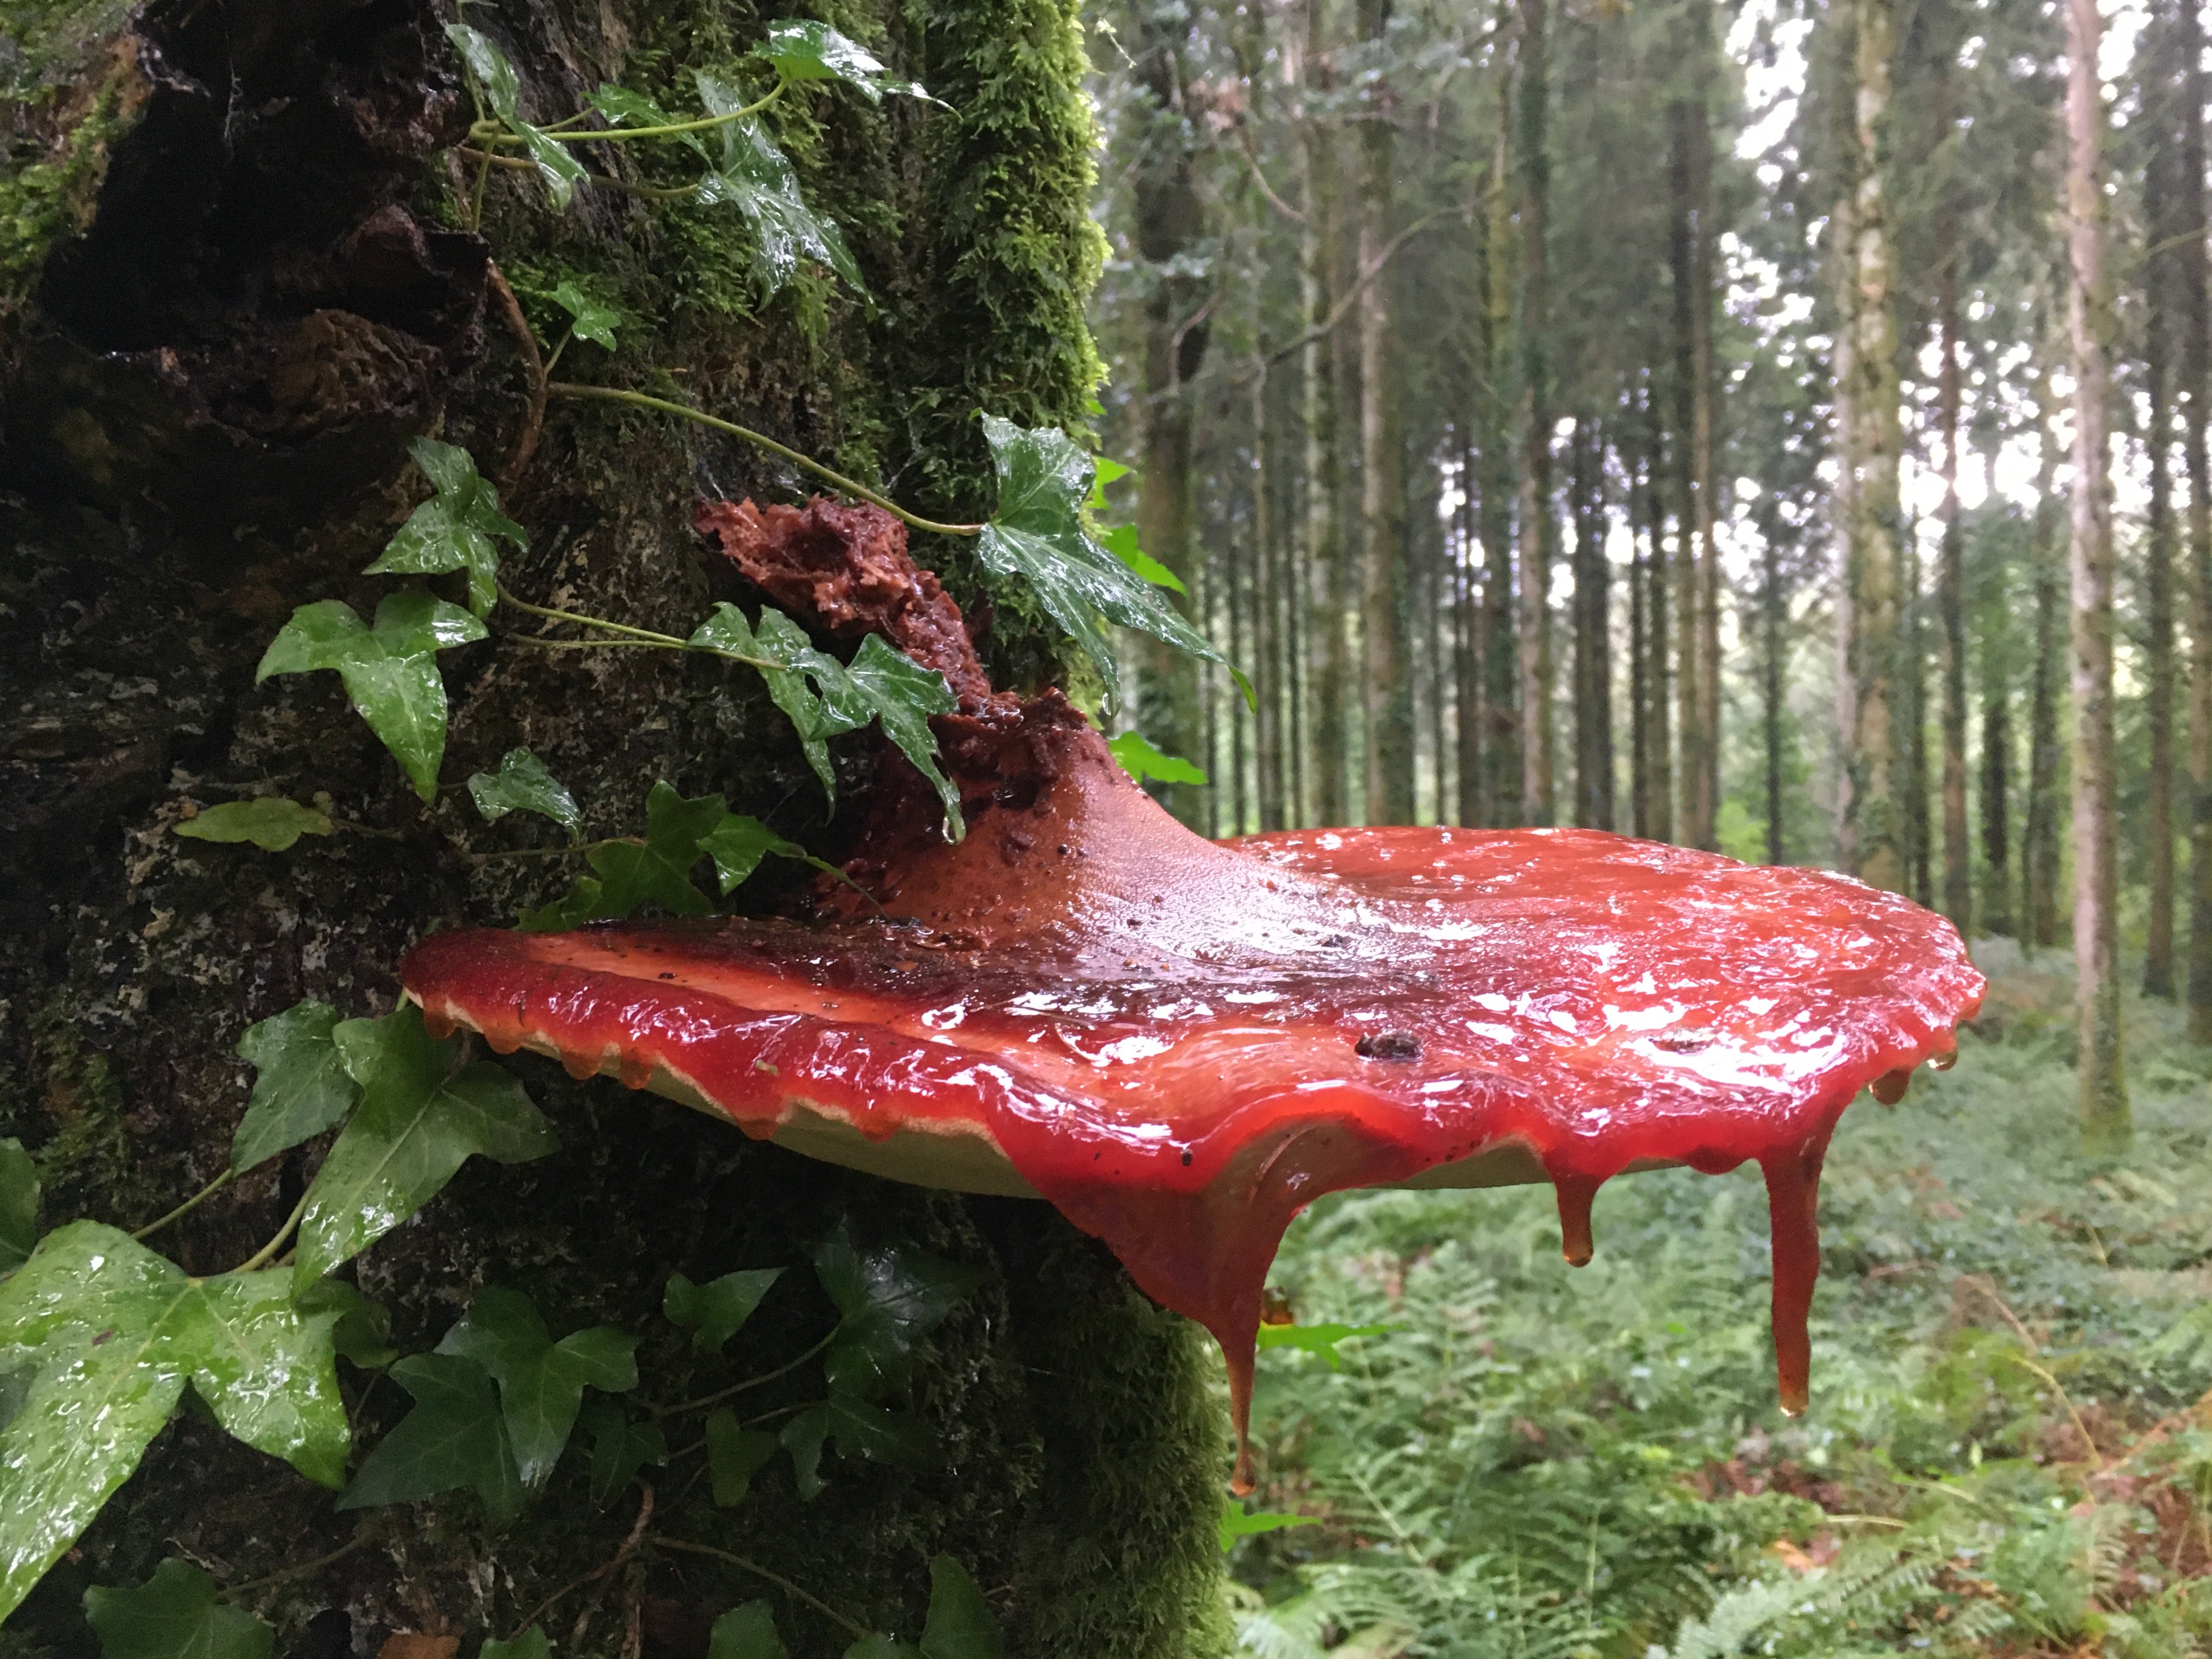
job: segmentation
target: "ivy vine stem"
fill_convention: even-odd
[[[223,1601],[234,1602],[238,1598],[298,1577],[312,1575],[354,1553],[372,1540],[373,1528],[365,1525],[346,1543],[334,1550],[307,1561],[291,1565],[264,1577],[224,1589],[221,1593]]]
[[[622,635],[642,642],[668,647],[686,648],[689,642],[678,636],[562,610],[538,605],[519,599],[501,583],[495,583],[495,592],[501,602],[518,610],[542,618],[592,627]],[[598,641],[544,641],[549,644],[586,644]]]
[[[301,1219],[307,1209],[310,1194],[304,1194],[275,1236],[251,1257],[233,1271],[241,1274],[256,1271],[265,1267],[276,1255]]]
[[[240,1172],[232,1168],[228,1168],[207,1185],[167,1212],[131,1234],[131,1239],[142,1243],[149,1237],[190,1213],[234,1182]]]
[[[777,455],[848,494],[882,508],[913,529],[927,532],[967,538],[979,537],[986,526],[981,523],[963,524],[933,521],[902,507],[888,497],[763,434],[678,402],[628,390],[555,381],[548,385],[549,396],[623,403],[678,416],[740,439]]]
[[[742,1556],[715,1547],[653,1534],[644,1541],[650,1547],[712,1558],[738,1567],[772,1584],[817,1611],[858,1639],[866,1639],[873,1632],[782,1576]]]
[[[586,173],[581,182],[621,192],[657,200],[690,199],[697,194],[697,185],[656,186],[638,184],[604,174]],[[535,172],[537,164],[525,158],[495,155],[489,151],[465,145],[456,147],[459,154],[478,162],[480,179],[484,170],[495,167],[508,171]],[[477,208],[480,222],[481,199]]]
[[[775,1380],[803,1365],[827,1350],[842,1327],[842,1323],[803,1353],[773,1370],[746,1379],[704,1396],[665,1407],[645,1404],[648,1414],[658,1420],[714,1406],[739,1393]]]
[[[776,86],[757,100],[733,111],[688,122],[653,126],[566,131],[574,122],[586,118],[590,112],[581,112],[549,127],[537,129],[541,136],[562,143],[611,142],[682,136],[727,125],[763,111],[779,98],[788,82],[779,77]],[[525,142],[521,135],[501,131],[483,136],[480,141],[501,145],[520,145]],[[472,129],[471,137],[480,136]]]

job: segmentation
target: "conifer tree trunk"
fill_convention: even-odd
[[[1720,563],[1717,543],[1717,381],[1712,325],[1716,289],[1712,272],[1715,246],[1711,195],[1711,113],[1702,92],[1711,66],[1711,5],[1702,3],[1693,15],[1697,80],[1701,92],[1689,110],[1692,313],[1691,317],[1692,416],[1697,536],[1695,625],[1697,638],[1697,708],[1700,768],[1696,777],[1696,823],[1683,837],[1686,844],[1717,851],[1717,819],[1720,800]]]
[[[1291,654],[1282,647],[1282,617],[1284,591],[1277,541],[1267,366],[1262,357],[1252,380],[1253,520],[1255,559],[1255,616],[1257,629],[1254,659],[1264,676],[1256,716],[1257,805],[1260,830],[1268,832],[1287,827],[1285,714],[1291,692]]]
[[[1972,938],[1972,864],[1968,826],[1966,642],[1964,528],[1960,520],[1958,476],[1962,437],[1957,258],[1955,248],[1947,258],[1939,283],[1940,418],[1943,441],[1943,493],[1937,591],[1940,632],[1942,856],[1942,908],[1964,937]]]
[[[1672,753],[1669,607],[1670,578],[1665,538],[1666,517],[1662,481],[1664,466],[1664,441],[1654,374],[1647,374],[1641,400],[1644,486],[1641,502],[1645,516],[1646,549],[1644,586],[1647,608],[1645,717],[1649,822],[1639,832],[1660,842],[1673,842],[1675,833]]]
[[[1710,836],[1705,786],[1711,762],[1704,722],[1703,561],[1698,546],[1698,530],[1706,512],[1700,493],[1698,325],[1700,300],[1697,193],[1698,138],[1705,120],[1703,106],[1679,98],[1668,106],[1670,203],[1669,257],[1672,307],[1673,459],[1675,533],[1672,568],[1675,600],[1678,672],[1674,682],[1680,740],[1678,839],[1685,845],[1703,846]]]
[[[1522,460],[1516,523],[1520,587],[1522,751],[1521,822],[1538,827],[1552,823],[1555,811],[1553,629],[1550,601],[1552,422],[1547,310],[1547,227],[1549,189],[1547,19],[1549,0],[1519,0],[1520,43],[1518,152],[1523,267],[1521,324]]]
[[[1928,720],[1925,574],[1920,551],[1919,525],[1916,515],[1905,516],[1899,538],[1900,604],[1899,705],[1903,730],[1906,843],[1910,893],[1915,902],[1932,909],[1937,904],[1933,871],[1934,839],[1931,819],[1931,778],[1927,732]]]
[[[1310,704],[1311,806],[1318,823],[1334,826],[1351,822],[1346,702],[1350,689],[1347,626],[1352,598],[1345,583],[1335,348],[1325,333],[1310,339],[1303,350],[1304,471],[1305,482],[1304,550],[1311,603]],[[1341,246],[1340,195],[1335,129],[1310,109],[1305,113],[1300,155],[1304,187],[1301,293],[1309,329],[1320,329],[1334,306]],[[1316,91],[1325,87],[1328,0],[1308,0],[1304,73]]]
[[[1512,537],[1514,475],[1509,453],[1507,386],[1514,285],[1510,262],[1512,190],[1510,167],[1513,81],[1501,55],[1498,89],[1498,125],[1489,175],[1489,210],[1483,273],[1486,298],[1483,343],[1486,367],[1480,516],[1486,563],[1483,597],[1485,809],[1479,822],[1500,828],[1522,822],[1522,745],[1518,709],[1519,676]]]
[[[2145,705],[2150,750],[2145,818],[2148,860],[2148,908],[2142,987],[2146,995],[2171,998],[2174,993],[2175,841],[2173,826],[2175,626],[2172,580],[2175,527],[2171,485],[2172,420],[2169,294],[2166,256],[2155,254],[2147,264],[2144,362],[2148,421],[2143,435],[2150,473],[2144,553],[2145,617]],[[2148,198],[2157,204],[2173,184],[2171,168],[2154,166]],[[2171,230],[2154,210],[2149,236],[2154,247]]]
[[[2103,256],[2102,148],[2105,120],[2097,64],[2103,25],[2096,0],[2066,0],[2068,57],[2066,208],[2069,259],[2069,322],[2074,391],[2074,437],[2070,539],[2074,925],[2080,1042],[2077,1079],[2085,1140],[2098,1148],[2124,1146],[2130,1133],[2118,960],[2118,855],[2114,746],[2113,563],[2108,470],[2108,355],[2112,330]]]
[[[2173,252],[2182,337],[2181,371],[2178,389],[2189,491],[2187,564],[2191,599],[2190,687],[2191,903],[2187,990],[2189,1033],[2193,1042],[2212,1041],[2212,457],[2208,457],[2208,398],[2212,398],[2212,303],[2208,301],[2203,109],[2207,92],[2202,63],[2204,44],[2199,0],[2177,0],[2176,31],[2180,71],[2179,179],[2174,183],[2172,216],[2180,240]]]
[[[1779,866],[1787,862],[1784,765],[1785,664],[1784,631],[1788,601],[1783,589],[1781,549],[1777,538],[1765,538],[1761,588],[1762,674],[1762,725],[1765,808],[1767,823],[1766,863]]]
[[[1979,807],[1984,877],[1983,927],[1990,936],[2011,936],[2017,925],[2014,906],[2009,792],[2012,764],[2011,702],[2013,690],[2007,664],[1985,648],[1981,668],[1981,783]]]
[[[1452,575],[1455,655],[1456,793],[1452,823],[1471,826],[1484,823],[1483,787],[1485,757],[1482,635],[1480,602],[1481,548],[1478,532],[1478,460],[1474,447],[1473,410],[1478,397],[1474,364],[1462,361],[1455,422],[1461,495],[1455,518],[1455,557]],[[1480,325],[1478,320],[1476,339],[1467,346],[1470,354],[1480,347]]]
[[[1606,520],[1603,485],[1603,437],[1595,422],[1583,416],[1576,419],[1571,448],[1575,524],[1575,613],[1574,657],[1577,823],[1609,830],[1614,827],[1609,573],[1604,544]]]
[[[1649,568],[1639,514],[1645,483],[1640,455],[1624,442],[1616,448],[1627,485],[1624,514],[1630,532],[1631,557],[1627,573],[1630,639],[1628,702],[1630,722],[1630,832],[1641,838],[1652,834],[1650,700],[1651,669],[1649,611]]]
[[[1847,396],[1840,398],[1848,474],[1846,684],[1850,703],[1844,754],[1849,787],[1844,817],[1845,856],[1852,872],[1874,885],[1904,892],[1909,878],[1905,721],[1911,713],[1900,684],[1900,520],[1898,473],[1901,441],[1890,238],[1881,162],[1894,40],[1894,0],[1856,0],[1852,65],[1856,182],[1847,217],[1850,301]]]
[[[2051,431],[2051,410],[2045,403],[2048,373],[2039,378],[2038,392],[2039,475],[2033,545],[2034,592],[2034,636],[2030,698],[2030,770],[2023,848],[2024,904],[2023,945],[2048,949],[2057,943],[2060,856],[2058,781],[2062,756],[2057,696],[2063,680],[2062,614],[2063,569],[2058,550],[2055,441]]]

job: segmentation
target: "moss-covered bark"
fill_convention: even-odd
[[[383,580],[357,575],[408,506],[404,441],[434,430],[495,467],[527,415],[516,346],[485,293],[489,250],[547,327],[533,293],[569,277],[629,313],[622,362],[666,368],[691,397],[940,511],[986,509],[988,464],[972,410],[1078,425],[1096,367],[1080,306],[1097,264],[1079,33],[1061,0],[847,1],[823,11],[954,106],[810,93],[780,115],[811,195],[844,224],[877,301],[872,313],[811,276],[763,306],[734,221],[598,191],[556,216],[533,185],[495,179],[481,240],[458,228],[444,147],[468,118],[431,0],[0,1],[10,165],[0,201],[0,1128],[38,1149],[52,1223],[82,1212],[142,1224],[222,1168],[246,1081],[232,1047],[245,1024],[311,995],[359,1013],[390,1006],[396,958],[430,928],[501,920],[566,880],[550,860],[471,861],[531,832],[479,823],[453,782],[527,742],[578,794],[593,834],[629,830],[653,780],[711,790],[825,848],[837,842],[787,728],[748,675],[653,653],[534,653],[494,641],[446,654],[455,729],[438,799],[422,807],[325,674],[252,683],[258,653],[295,605],[329,597],[370,608]],[[1217,1642],[1211,1535],[1223,1440],[1192,1329],[1146,1304],[1101,1250],[1041,1206],[903,1189],[803,1161],[676,1109],[521,1056],[512,1063],[559,1126],[566,1151],[518,1170],[476,1166],[358,1266],[405,1347],[428,1346],[485,1281],[526,1289],[558,1329],[604,1322],[641,1333],[645,1395],[679,1401],[724,1379],[654,1316],[666,1273],[793,1266],[738,1343],[743,1370],[797,1355],[830,1316],[803,1262],[838,1218],[987,1267],[987,1286],[939,1333],[914,1387],[945,1456],[921,1474],[834,1461],[830,1491],[803,1504],[779,1462],[739,1508],[714,1510],[691,1455],[653,1480],[657,1529],[746,1554],[869,1624],[916,1632],[933,1552],[957,1554],[1000,1605],[1012,1652],[1172,1657]],[[516,591],[683,632],[732,586],[702,560],[688,526],[700,489],[792,499],[799,479],[767,458],[653,418],[557,404],[509,507],[533,538],[507,573]],[[252,1598],[301,1658],[371,1652],[395,1629],[506,1633],[542,1598],[611,1558],[634,1519],[640,1488],[599,1512],[568,1466],[542,1504],[500,1534],[462,1498],[392,1516],[368,1548]],[[88,1652],[76,1598],[88,1583],[134,1583],[179,1549],[236,1583],[337,1547],[352,1531],[320,1492],[188,1414],[0,1638],[0,1654]],[[471,18],[506,41],[540,118],[567,113],[603,78],[688,100],[693,68],[742,78],[764,14],[719,0],[516,0]],[[699,1654],[713,1613],[765,1590],[737,1570],[644,1553],[549,1616],[562,1654],[622,1653],[634,1616],[647,1654]],[[357,830],[272,854],[173,837],[186,804],[324,791]],[[271,1232],[313,1170],[319,1144],[208,1204],[167,1238],[191,1269],[229,1266]],[[1002,672],[1041,674],[1051,647],[1015,596],[1000,599],[992,646]],[[842,1634],[787,1600],[778,1613],[797,1654],[836,1653]],[[387,1384],[361,1407],[364,1443],[404,1404]],[[766,1412],[819,1388],[805,1367],[757,1396]],[[963,600],[981,600],[974,569],[933,548]],[[614,373],[597,347],[574,348],[563,373]],[[652,178],[663,163],[622,154],[593,160]],[[839,759],[858,795],[867,764],[860,745]]]

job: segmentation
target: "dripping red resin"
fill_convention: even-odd
[[[1774,1236],[1773,1320],[1782,1401],[1802,1410],[1809,1370],[1805,1319],[1819,1263],[1814,1209],[1821,1156],[1844,1106],[1871,1084],[1890,1093],[1923,1061],[1948,1055],[1983,986],[1949,924],[1899,897],[1820,872],[1765,867],[1595,832],[1384,829],[1297,832],[1215,844],[1179,825],[1121,773],[1096,732],[1054,694],[1024,701],[990,690],[934,580],[886,580],[891,521],[863,520],[865,544],[816,513],[769,508],[720,538],[762,588],[848,636],[875,628],[948,677],[963,706],[937,723],[945,757],[969,805],[967,838],[948,845],[916,778],[884,791],[849,871],[872,889],[881,915],[825,883],[811,918],[604,925],[561,935],[467,931],[426,939],[403,964],[404,985],[434,1024],[475,1028],[500,1052],[526,1046],[670,1095],[814,1153],[924,1183],[1042,1195],[1113,1249],[1149,1295],[1206,1325],[1221,1344],[1232,1380],[1241,1488],[1250,1478],[1243,1443],[1264,1278],[1286,1224],[1317,1196],[1352,1187],[1553,1180],[1569,1259],[1588,1259],[1590,1204],[1601,1183],[1629,1167],[1678,1162],[1715,1173],[1756,1158],[1766,1176]]]

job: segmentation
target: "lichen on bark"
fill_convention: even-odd
[[[481,241],[461,228],[444,151],[468,109],[431,0],[0,2],[12,172],[0,191],[0,1127],[37,1150],[55,1222],[79,1211],[140,1225],[221,1169],[248,1079],[232,1048],[245,1025],[311,995],[362,1014],[391,1006],[396,957],[433,927],[500,922],[565,884],[557,860],[470,860],[530,834],[478,822],[453,782],[526,742],[575,792],[594,836],[633,830],[653,780],[709,791],[824,850],[843,836],[756,679],[708,662],[470,645],[445,658],[455,728],[439,797],[422,806],[324,675],[252,683],[254,661],[294,605],[329,597],[372,607],[383,581],[357,574],[412,503],[404,442],[433,430],[496,467],[528,406],[514,343],[484,295],[489,247],[544,326],[544,293],[573,276],[628,313],[620,359],[573,347],[562,373],[591,379],[660,368],[692,398],[939,512],[988,508],[988,459],[973,412],[1079,427],[1098,369],[1081,309],[1098,262],[1079,27],[1063,0],[838,3],[830,16],[953,108],[810,91],[779,118],[809,193],[847,228],[874,308],[811,276],[763,305],[732,222],[593,191],[556,216],[532,183],[495,180]],[[830,1490],[806,1504],[778,1465],[740,1507],[718,1511],[684,1467],[657,1480],[656,1527],[755,1558],[868,1623],[917,1632],[933,1553],[957,1554],[1001,1607],[1012,1652],[1178,1659],[1221,1644],[1213,1546],[1224,1435],[1192,1328],[1146,1304],[1103,1250],[1039,1206],[904,1189],[799,1160],[701,1118],[524,1056],[511,1062],[559,1127],[565,1151],[520,1170],[476,1166],[358,1266],[406,1348],[428,1347],[487,1281],[526,1288],[557,1330],[603,1322],[640,1332],[646,1395],[684,1400],[719,1378],[655,1313],[666,1273],[792,1267],[741,1340],[766,1364],[803,1352],[831,1316],[804,1263],[838,1218],[986,1267],[988,1283],[934,1339],[913,1388],[945,1459],[919,1474],[833,1459]],[[517,592],[685,632],[737,580],[702,556],[690,524],[701,490],[787,500],[804,492],[781,463],[640,412],[557,405],[509,508],[532,536],[507,574]],[[501,1534],[464,1497],[407,1513],[344,1560],[253,1597],[299,1659],[373,1651],[391,1630],[495,1631],[614,1553],[639,1495],[594,1510],[573,1455],[544,1501]],[[0,1654],[82,1653],[83,1587],[136,1582],[180,1549],[235,1583],[336,1547],[351,1529],[317,1491],[185,1413],[65,1564],[0,1633]],[[769,11],[701,0],[518,0],[472,12],[521,69],[527,111],[565,114],[604,78],[687,102],[692,69],[737,74]],[[732,1569],[645,1553],[553,1613],[564,1654],[620,1651],[633,1610],[650,1655],[703,1653],[702,1617],[769,1589]],[[316,1143],[208,1204],[164,1238],[191,1271],[234,1264],[271,1232],[314,1169]],[[270,854],[170,835],[187,804],[322,791],[358,830]],[[997,595],[992,665],[1010,682],[1049,673],[1059,642],[1018,595]],[[778,1614],[796,1654],[838,1652],[842,1633],[788,1601]],[[976,611],[981,573],[936,545],[949,587]],[[404,1403],[383,1386],[362,1407],[365,1445]],[[865,793],[867,754],[841,751],[842,797]],[[593,164],[649,175],[661,163],[610,152]],[[819,1388],[802,1369],[763,1411]]]

